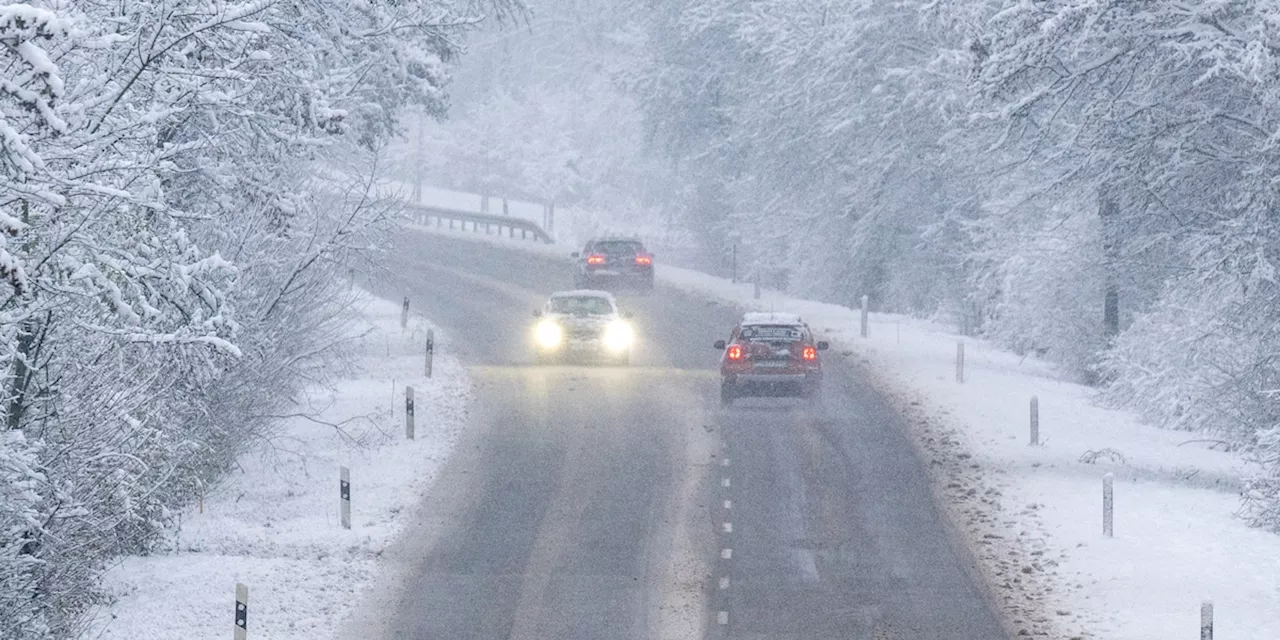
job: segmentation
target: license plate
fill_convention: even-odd
[[[758,361],[754,363],[754,366],[760,368],[784,368],[788,366],[789,362],[784,360],[778,361]]]

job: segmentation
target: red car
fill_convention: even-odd
[[[728,339],[715,342],[714,348],[724,350],[720,362],[721,379],[721,401],[725,406],[731,404],[734,398],[745,396],[763,396],[796,395],[803,397],[814,397],[820,393],[823,371],[819,352],[829,349],[828,342],[815,340],[811,331],[798,315],[786,313],[747,313]]]

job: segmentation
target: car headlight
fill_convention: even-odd
[[[632,329],[626,322],[620,321],[615,321],[606,326],[602,339],[604,346],[611,351],[622,351],[628,349],[633,344],[634,336]]]
[[[554,348],[559,346],[563,340],[563,330],[557,322],[549,321],[543,321],[536,326],[535,331],[535,337],[538,345],[544,348]]]

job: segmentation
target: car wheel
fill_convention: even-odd
[[[720,401],[722,406],[730,406],[736,395],[734,387],[732,383],[722,382],[720,393]]]

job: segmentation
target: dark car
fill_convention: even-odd
[[[599,238],[589,241],[581,252],[574,252],[575,269],[574,284],[576,288],[595,289],[637,289],[650,292],[653,288],[654,257],[639,240],[627,238]]]
[[[826,341],[816,341],[809,327],[796,314],[780,313],[753,313],[745,313],[740,325],[734,328],[728,340],[717,341],[714,346],[723,351],[720,363],[721,381],[721,402],[725,405],[731,404],[734,398],[745,396],[769,396],[792,395],[810,398],[820,394],[823,371],[819,352],[829,349]]]

